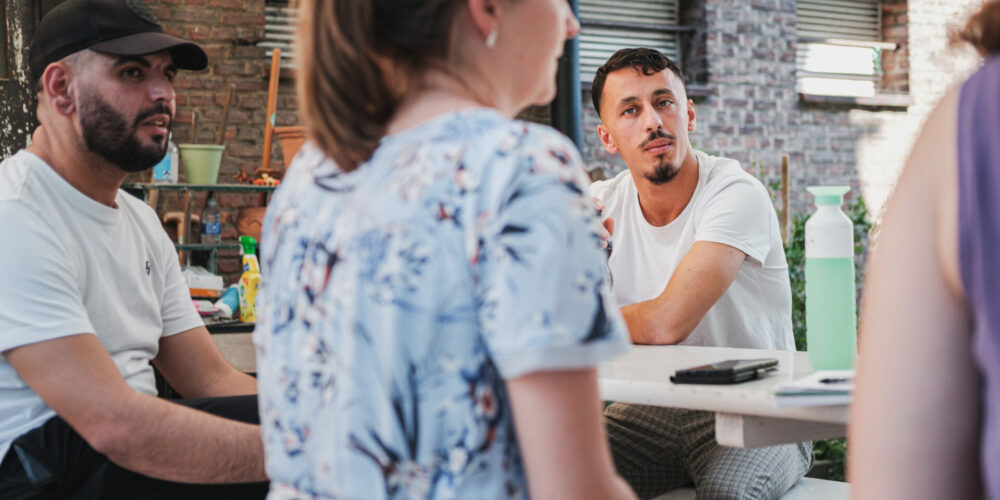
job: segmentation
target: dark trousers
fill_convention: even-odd
[[[19,499],[179,499],[184,500],[207,499],[264,499],[268,490],[268,483],[219,485],[183,484],[147,477],[120,467],[95,450],[61,418],[57,416],[48,420],[43,425],[16,438],[0,465],[0,499],[8,500]],[[256,396],[236,396],[233,397],[178,400],[169,401],[229,419],[260,424]],[[213,450],[205,450],[205,454],[211,454]]]

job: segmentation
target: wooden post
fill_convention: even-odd
[[[782,155],[781,170],[781,200],[782,204],[781,219],[781,229],[783,242],[787,244],[792,235],[789,232],[789,202],[788,198],[789,194],[788,165],[788,155]]]
[[[263,148],[263,156],[260,170],[266,170],[269,168],[272,146],[272,139],[277,103],[277,93],[280,76],[280,71],[281,53],[280,49],[276,48],[272,50],[272,56],[269,85]]]
[[[182,227],[178,228],[178,244],[184,244],[197,243],[190,241],[192,237],[190,230],[192,203],[192,191],[188,189],[185,192],[183,203],[185,207],[184,215],[181,222]],[[179,262],[182,267],[187,264],[188,251],[178,251],[178,256]]]

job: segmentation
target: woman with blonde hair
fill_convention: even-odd
[[[256,332],[262,427],[272,499],[297,498],[615,499],[633,495],[615,473],[600,414],[595,365],[627,349],[627,334],[610,295],[599,220],[585,189],[587,181],[575,146],[549,128],[512,120],[519,109],[554,98],[556,65],[565,41],[580,29],[565,0],[303,0],[299,8],[299,103],[311,141],[293,162],[267,213],[262,246],[263,278]]]
[[[1000,0],[987,1],[959,35],[987,58],[982,67],[960,86],[949,92],[928,118],[888,206],[869,271],[862,314],[856,402],[851,413],[849,473],[855,499],[897,499],[983,498],[983,491],[1000,498],[1000,258],[1000,83]]]

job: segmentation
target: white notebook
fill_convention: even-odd
[[[815,372],[803,378],[781,386],[774,392],[776,406],[781,407],[843,405],[851,402],[854,388],[854,378],[855,372],[851,370],[827,370]]]

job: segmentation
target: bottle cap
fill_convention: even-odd
[[[217,316],[224,318],[232,318],[234,312],[231,307],[227,304],[221,301],[220,301],[215,304],[217,311]]]
[[[244,235],[240,236],[239,240],[241,244],[242,252],[243,255],[255,255],[255,248],[257,244],[256,240],[252,236]]]
[[[841,205],[843,202],[843,195],[850,191],[850,186],[812,186],[807,188],[810,193],[814,195],[816,205]]]

